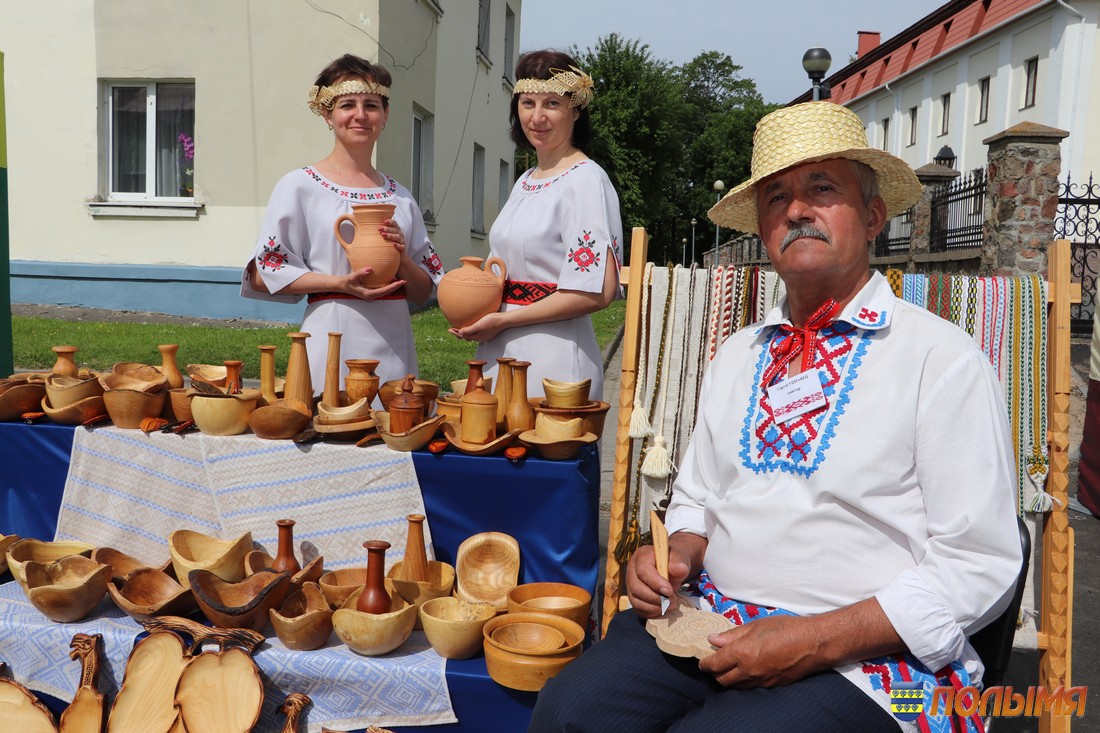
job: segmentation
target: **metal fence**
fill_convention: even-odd
[[[956,249],[976,248],[982,246],[985,196],[987,191],[987,180],[984,168],[976,168],[968,174],[964,174],[952,182],[939,187],[932,192],[929,233],[929,251],[934,252],[943,252]]]
[[[885,257],[893,255],[904,255],[909,251],[912,230],[913,208],[912,208],[888,221],[874,242],[874,257]]]
[[[1068,173],[1065,180],[1059,183],[1059,207],[1054,221],[1055,237],[1071,240],[1071,276],[1082,285],[1082,296],[1080,305],[1071,305],[1071,328],[1073,333],[1083,335],[1091,333],[1093,318],[1097,304],[1097,275],[1100,270],[1100,182],[1094,182],[1091,173],[1086,183],[1074,183]]]

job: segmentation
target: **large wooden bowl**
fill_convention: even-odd
[[[97,547],[91,553],[91,559],[99,563],[111,566],[112,570],[112,581],[121,583],[135,571],[139,569],[151,567],[167,573],[173,573],[170,577],[175,578],[170,558],[159,566],[152,566],[114,548],[108,547]]]
[[[363,566],[342,568],[328,571],[322,574],[318,582],[321,589],[331,607],[340,608],[351,594],[364,586],[366,579],[367,568]]]
[[[302,587],[307,582],[317,583],[324,572],[323,556],[318,555],[309,562],[291,577],[291,587],[288,595]],[[246,555],[245,560],[246,576],[267,569],[273,569],[274,560],[269,554],[262,550],[253,550]]]
[[[223,365],[201,364],[189,364],[185,366],[185,371],[190,378],[192,382],[199,381],[208,383],[224,389],[227,377],[227,368]]]
[[[366,613],[354,609],[361,589],[356,589],[333,615],[332,619],[334,628],[341,641],[354,651],[365,656],[378,656],[386,654],[400,646],[408,639],[414,628],[418,613],[417,607],[408,603],[397,593],[387,579],[387,590],[391,598],[391,611],[383,614]]]
[[[496,615],[497,609],[490,603],[473,603],[454,597],[440,597],[425,601],[420,607],[419,616],[421,625],[430,644],[437,654],[447,659],[466,659],[472,657],[481,651],[483,642],[482,631],[484,624]]]
[[[180,529],[172,532],[168,538],[169,549],[176,577],[182,581],[188,578],[191,571],[197,569],[210,571],[225,581],[232,582],[238,581],[245,577],[245,566],[244,561],[246,554],[252,550],[252,536],[250,531],[233,540],[222,540],[190,530]]]
[[[96,377],[84,378],[65,375],[51,374],[46,376],[45,381],[46,396],[51,407],[59,409],[93,396],[102,396],[104,389],[102,384]]]
[[[21,538],[18,535],[13,534],[9,535],[0,535],[0,579],[8,572],[7,551],[10,546]]]
[[[515,538],[501,532],[483,532],[469,537],[459,545],[456,558],[456,596],[471,602],[488,602],[501,611],[507,610],[507,593],[517,585],[520,560],[519,545]]]
[[[571,408],[580,406],[589,402],[589,395],[591,384],[591,379],[587,379],[576,382],[565,382],[547,378],[543,378],[542,382],[548,406],[559,408]]]
[[[168,390],[168,396],[173,415],[177,421],[189,421],[193,420],[190,404],[191,396],[194,391],[190,388],[185,388],[181,387]]]
[[[116,427],[127,429],[138,429],[143,419],[147,417],[157,417],[162,413],[166,399],[166,392],[162,390],[153,393],[130,389],[123,389],[108,389],[103,396],[104,404],[108,414]]]
[[[298,589],[288,595],[278,610],[272,608],[269,612],[269,618],[280,641],[289,649],[300,651],[307,651],[319,648],[327,642],[333,631],[333,612],[318,584],[313,582],[307,582]]]
[[[198,609],[191,587],[184,587],[170,574],[158,568],[140,567],[130,572],[124,581],[113,580],[107,587],[107,591],[117,607],[125,613],[140,622],[156,616],[186,616]]]
[[[570,662],[581,654],[584,635],[582,627],[568,619],[541,613],[506,613],[489,620],[482,629],[487,669],[491,678],[503,686],[513,689],[537,692],[554,676]],[[554,649],[523,652],[507,649],[494,638],[502,627],[515,624],[535,624],[547,626],[559,632],[564,640],[561,646]]]
[[[590,401],[581,406],[564,408],[550,407],[545,400],[540,399],[533,407],[537,415],[545,415],[553,419],[566,420],[577,417],[582,418],[582,427],[583,433],[594,433],[598,438],[602,436],[607,414],[610,407],[610,403],[599,401]]]
[[[390,416],[387,412],[374,411],[373,415],[378,431],[386,445],[393,450],[404,452],[408,452],[422,448],[437,434],[441,425],[446,418],[442,415],[437,415],[415,426],[408,431],[400,433],[389,433]]]
[[[453,591],[455,579],[455,568],[450,564],[434,560],[428,561],[427,574],[427,581],[407,580],[400,577],[403,560],[395,563],[387,574],[388,579],[392,582],[397,593],[410,603],[417,606],[436,598],[450,596]],[[421,623],[418,616],[416,628],[421,628]]]
[[[100,385],[107,391],[119,389],[133,390],[142,392],[153,393],[162,391],[167,388],[167,377],[152,367],[146,367],[122,373],[113,371],[99,376]]]
[[[332,424],[338,424],[358,421],[370,418],[371,414],[371,406],[369,401],[364,397],[347,406],[334,406],[321,402],[317,402],[317,416],[321,421]]]
[[[24,568],[26,577],[26,592],[31,604],[53,622],[66,623],[84,618],[96,607],[106,594],[110,576],[110,568],[81,555],[70,555],[48,564],[32,561],[27,562]]]
[[[27,562],[34,561],[46,565],[69,555],[89,555],[94,548],[92,544],[70,541],[52,542],[29,538],[15,539],[8,547],[6,555],[8,566],[13,576],[25,589],[26,585],[26,577],[24,569]]]
[[[569,619],[583,628],[587,628],[592,597],[590,592],[576,585],[554,582],[535,582],[519,585],[510,590],[507,596],[507,609],[509,613],[545,613]]]
[[[289,439],[306,428],[310,424],[312,417],[304,403],[298,400],[278,400],[270,404],[257,407],[249,416],[247,422],[249,427],[258,438],[274,440],[282,440]]]
[[[0,393],[0,421],[18,420],[23,413],[39,411],[42,401],[45,396],[45,387],[43,381],[31,381],[19,380],[13,383],[9,381]]]
[[[248,421],[251,414],[256,408],[260,395],[259,389],[249,388],[238,394],[219,396],[200,394],[193,394],[191,400],[191,412],[196,426],[205,434],[219,436],[243,434],[248,428]]]
[[[227,582],[207,570],[192,570],[187,577],[199,607],[214,625],[223,628],[245,628],[261,632],[269,621],[269,610],[277,607],[283,602],[290,584],[290,573],[265,570],[236,582]]]
[[[107,414],[105,403],[102,394],[87,397],[61,407],[52,407],[48,396],[43,398],[41,402],[41,409],[53,423],[69,425],[80,425],[90,420]],[[94,381],[98,384],[97,380],[87,380]]]

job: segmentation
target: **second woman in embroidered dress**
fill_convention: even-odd
[[[460,338],[478,341],[477,358],[488,361],[487,375],[494,375],[496,357],[511,357],[532,363],[528,371],[528,396],[543,396],[542,377],[565,381],[592,379],[590,399],[602,399],[602,356],[595,339],[590,314],[603,308],[618,296],[622,233],[618,197],[603,169],[583,152],[592,134],[587,106],[592,97],[592,81],[570,56],[553,50],[530,52],[519,59],[510,114],[513,140],[522,148],[534,149],[539,163],[520,177],[490,231],[490,255],[500,257],[507,264],[508,276],[501,309],[466,327],[450,331]]]

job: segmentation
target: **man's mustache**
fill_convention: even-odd
[[[801,238],[815,238],[828,243],[832,243],[828,235],[809,224],[801,224],[789,229],[782,242],[780,248],[780,254],[794,241]]]

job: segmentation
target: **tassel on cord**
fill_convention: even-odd
[[[653,263],[647,262],[643,278],[641,312],[645,328],[640,328],[640,337],[638,347],[639,362],[637,368],[637,378],[635,386],[633,405],[630,421],[629,437],[633,439],[641,439],[649,436],[653,433],[651,425],[645,410],[642,397],[647,377],[649,340],[648,331],[648,319],[649,285],[652,275]]]
[[[633,439],[640,439],[652,435],[653,431],[643,406],[636,396],[633,406],[630,421],[629,437]]]
[[[615,548],[614,555],[620,566],[625,566],[639,546],[639,530],[637,518],[635,517],[631,519],[629,528],[620,539]]]
[[[1031,512],[1046,513],[1052,510],[1055,502],[1054,497],[1045,491],[1048,468],[1046,457],[1037,449],[1033,449],[1027,463],[1026,472],[1036,491],[1027,504],[1026,510]],[[1058,500],[1059,506],[1063,503]]]
[[[659,434],[655,437],[654,445],[647,450],[642,466],[642,474],[652,478],[667,478],[671,473],[674,466],[669,456],[665,440],[663,436]]]

